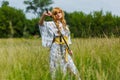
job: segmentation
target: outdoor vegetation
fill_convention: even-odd
[[[25,39],[23,38],[19,39],[15,38],[17,39],[0,39],[0,80],[51,80],[49,70],[49,54],[48,49],[41,46],[41,39]],[[72,57],[79,72],[82,79],[83,80],[119,80],[120,78],[120,39],[118,38],[110,38],[112,39],[104,38],[90,38],[88,39],[72,39],[73,44],[70,46],[73,51],[74,52]],[[57,80],[69,80],[65,78],[64,77],[63,79],[61,74],[57,75]],[[74,80],[76,79],[72,79],[70,80]]]
[[[21,10],[22,9],[17,9],[14,7],[9,6],[9,1],[7,1],[3,0],[3,1],[0,7],[0,80],[51,80],[50,76],[49,67],[49,49],[47,48],[42,47],[41,39],[38,24],[38,22],[40,18],[41,13],[47,8],[50,10],[53,8],[49,6],[54,3],[52,0],[24,0],[23,4],[24,3],[27,7],[26,8],[26,13]],[[72,57],[79,72],[82,79],[83,80],[120,80],[120,26],[120,16],[116,15],[114,15],[110,12],[105,12],[102,10],[98,11],[95,11],[88,14],[83,13],[85,12],[79,11],[75,11],[70,13],[65,11],[65,16],[67,23],[69,26],[71,32],[72,44],[70,47],[73,51],[73,55]],[[58,73],[57,80],[67,80],[67,78],[71,78],[71,80],[75,80],[73,76],[71,77],[68,75],[65,77],[62,76],[62,74]],[[38,16],[37,18],[29,19],[27,19],[25,15],[27,13],[32,12]],[[51,18],[47,17],[46,19],[47,21],[51,20]]]
[[[33,14],[37,14],[38,16],[37,18],[31,19],[27,19],[24,12],[21,10],[19,10],[9,6],[9,4],[7,2],[3,1],[3,5],[0,8],[0,33],[0,38],[5,38],[14,37],[14,38],[18,37],[22,37],[31,38],[32,36],[39,35],[39,32],[38,23],[41,13],[45,10],[46,6],[52,4],[52,2],[51,0],[47,1],[41,0],[36,1],[38,0],[28,1],[30,0],[23,2],[27,5],[26,10],[26,12],[33,12]],[[79,11],[81,12],[75,12],[69,13],[65,11],[65,16],[67,23],[69,26],[70,30],[72,34],[72,37],[84,38],[95,37],[112,37],[110,36],[119,37],[120,35],[120,17],[116,15],[112,15],[112,14],[113,13],[109,12],[104,13],[102,10],[100,11],[95,11],[88,14],[84,14],[86,13]],[[48,20],[50,20],[50,18],[45,19]],[[50,10],[52,9],[50,6]],[[46,5],[41,5],[44,4]]]

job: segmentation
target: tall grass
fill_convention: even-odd
[[[49,49],[45,48],[41,46],[41,40],[39,39],[0,39],[0,80],[52,80],[50,79],[49,66]],[[120,39],[118,38],[109,38],[111,39],[105,38],[95,38],[93,39],[74,39],[71,41],[74,43],[70,46],[74,53],[72,57],[76,66],[77,67],[80,74],[80,76],[82,79],[83,80],[120,80]],[[61,78],[61,75],[58,75],[58,79],[61,80],[67,80],[66,78],[64,79]]]

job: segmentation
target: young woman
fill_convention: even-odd
[[[67,46],[65,42],[66,41],[68,45],[71,44],[70,33],[68,26],[67,27],[66,22],[64,18],[64,14],[63,10],[57,7],[55,8],[53,8],[52,12],[48,11],[49,12],[44,12],[41,17],[39,22],[39,26],[41,34],[42,40],[42,45],[45,47],[49,47],[50,49],[50,71],[52,75],[52,79],[55,80],[56,77],[55,74],[58,68],[60,68],[60,70],[65,74],[68,69],[68,67],[70,71],[76,76],[78,80],[80,80],[79,75],[79,74],[75,65],[74,64],[73,60],[72,60],[70,55],[68,54],[68,50]],[[44,21],[44,20],[46,16],[51,16],[49,17],[53,18],[53,21]],[[61,36],[62,33],[62,38]],[[64,41],[63,39],[64,36]]]

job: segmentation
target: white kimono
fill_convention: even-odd
[[[70,55],[68,55],[68,62],[66,62],[64,57],[65,53],[66,46],[65,44],[63,45],[58,44],[53,42],[54,37],[58,36],[59,34],[58,35],[58,30],[54,22],[53,21],[45,22],[45,20],[42,26],[39,26],[40,31],[42,39],[42,45],[45,47],[49,47],[50,49],[50,70],[52,75],[52,79],[55,79],[55,72],[58,68],[59,66],[61,70],[64,74],[65,74],[67,70],[68,67],[77,77],[78,73],[78,72],[75,65],[74,64],[72,59]],[[68,45],[71,44],[70,34],[69,30],[64,30],[61,23],[59,25],[61,28],[61,32],[63,36],[67,36],[68,38]],[[80,78],[78,79],[80,80]]]

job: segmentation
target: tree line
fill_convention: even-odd
[[[92,13],[88,14],[82,13],[84,12],[79,12],[67,13],[66,17],[67,21],[67,22],[70,26],[70,29],[73,34],[74,37],[86,37],[84,38],[93,37],[119,37],[120,35],[120,17],[118,16],[112,15],[111,12],[109,12],[103,13],[102,9],[101,11],[95,11]]]
[[[120,35],[120,17],[115,15],[111,15],[113,14],[110,12],[103,13],[102,9],[101,11],[95,11],[88,14],[83,13],[85,12],[78,11],[80,12],[74,11],[76,12],[69,13],[65,11],[65,16],[67,23],[69,26],[71,32],[71,36],[74,37],[80,37],[84,38],[93,37],[119,37]],[[27,19],[23,10],[18,9],[11,7],[10,7],[8,2],[4,2],[0,8],[0,38],[6,38],[13,37],[11,38],[22,37],[29,38],[34,36],[39,35],[39,30],[38,25],[39,17],[37,18],[31,19]],[[36,6],[30,5],[33,4],[37,4],[39,3],[35,2],[30,3],[30,1],[25,1],[24,3],[28,5],[26,9],[26,11],[30,11],[28,10],[33,9],[34,11],[33,13],[37,12],[38,16],[39,15],[43,12],[46,7],[37,5]],[[46,1],[42,0],[44,1],[42,2],[38,2],[43,4]],[[53,3],[51,2],[46,3],[49,5]],[[49,16],[46,20],[50,20]],[[42,7],[40,9],[36,8],[38,7]],[[34,0],[32,1],[37,1],[35,0]],[[48,0],[50,1],[52,0]],[[52,9],[51,7],[50,9]]]

